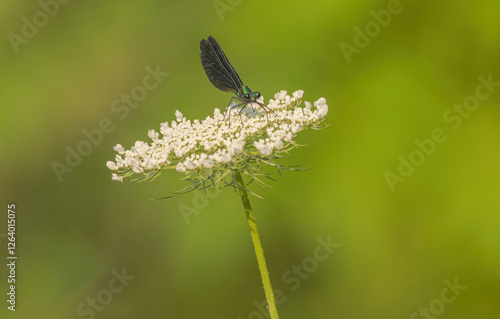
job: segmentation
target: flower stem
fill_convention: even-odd
[[[241,174],[238,170],[234,170],[235,175],[235,179],[238,184],[239,191],[246,214],[248,223],[250,228],[250,232],[255,250],[260,272],[270,313],[272,319],[277,319],[279,318],[275,301],[270,279],[259,235],[255,219],[245,187]]]

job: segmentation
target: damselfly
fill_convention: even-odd
[[[231,92],[235,94],[231,99],[228,105],[229,119],[230,122],[230,112],[235,108],[242,107],[239,113],[241,121],[241,114],[244,108],[249,104],[255,103],[262,107],[266,113],[267,117],[267,111],[272,111],[262,103],[257,101],[261,96],[259,92],[252,91],[248,86],[244,85],[241,79],[230,63],[218,42],[213,37],[209,36],[206,40],[204,38],[200,43],[200,55],[202,65],[208,78],[213,85],[220,90],[226,92]],[[236,100],[237,100],[236,104],[231,104]]]

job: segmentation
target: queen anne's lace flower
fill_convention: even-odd
[[[163,169],[175,169],[179,172],[187,175],[188,179],[203,182],[210,180],[212,184],[219,181],[233,169],[247,169],[253,163],[253,168],[268,164],[275,166],[273,160],[297,145],[293,140],[294,136],[305,128],[317,129],[329,111],[324,97],[313,103],[305,102],[305,106],[301,107],[303,91],[298,89],[291,98],[284,89],[278,93],[269,101],[267,114],[257,105],[249,106],[245,109],[236,109],[232,110],[230,123],[216,107],[213,117],[208,117],[204,120],[187,120],[179,110],[175,112],[176,121],[161,123],[160,132],[149,130],[148,137],[153,141],[149,144],[138,140],[129,151],[118,143],[113,149],[118,153],[114,161],[108,161],[106,165],[113,172],[112,180],[123,181],[123,178],[138,174],[140,179],[154,177]]]

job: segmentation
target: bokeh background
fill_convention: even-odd
[[[69,1],[68,2],[4,1],[0,3],[1,57],[0,96],[2,129],[1,184],[4,209],[0,222],[1,272],[0,288],[6,299],[7,203],[17,204],[17,311],[13,314],[2,301],[1,318],[261,318],[264,295],[241,201],[229,188],[210,200],[193,193],[169,200],[149,201],[186,186],[177,172],[167,172],[151,183],[113,182],[105,163],[116,155],[112,148],[118,142],[128,148],[137,140],[147,140],[147,129],[158,129],[161,122],[173,120],[176,108],[192,119],[211,115],[214,107],[225,106],[231,95],[216,90],[206,78],[198,57],[200,40],[210,35],[217,38],[246,84],[269,99],[280,90],[305,90],[304,100],[313,101],[325,96],[330,108],[326,130],[302,132],[296,139],[307,146],[293,151],[294,162],[311,168],[304,172],[285,172],[272,189],[251,188],[266,199],[252,198],[274,288],[284,293],[278,308],[281,318],[425,318],[421,308],[440,318],[500,318],[500,232],[500,86],[496,84],[476,90],[481,78],[500,82],[500,3],[489,1],[278,1]],[[55,161],[65,165],[67,153],[86,139],[82,132],[95,130],[104,118],[114,127],[60,181],[52,166]],[[148,66],[169,74],[138,105],[116,113],[111,104],[142,84]],[[422,159],[415,140],[431,139],[436,128],[447,137]],[[386,172],[397,174],[402,158],[408,160],[412,152],[419,165],[391,186]],[[314,263],[313,259],[319,238],[339,244],[328,259]],[[389,9],[395,11],[382,27],[373,14]],[[452,114],[455,105],[467,101],[475,110]],[[444,289],[455,280],[466,287],[455,294]],[[304,264],[310,272],[300,278],[293,271]],[[125,271],[125,285],[113,278]],[[368,40],[356,34],[368,27]],[[482,96],[477,107],[473,106],[477,91]],[[187,223],[181,212],[186,210],[192,213]],[[99,310],[90,310],[93,297]],[[35,17],[38,27],[29,27]],[[354,50],[347,55],[341,47]]]

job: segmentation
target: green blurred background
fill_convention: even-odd
[[[274,288],[284,293],[278,309],[282,318],[426,318],[421,308],[440,318],[500,318],[500,256],[499,251],[500,193],[500,86],[481,87],[478,108],[447,121],[455,104],[472,103],[481,78],[500,82],[500,3],[489,1],[461,2],[451,1],[274,1],[88,1],[49,4],[50,18],[36,1],[0,3],[1,57],[1,171],[4,214],[0,220],[1,260],[1,292],[6,299],[6,205],[13,202],[17,207],[17,312],[11,313],[3,301],[2,318],[266,318],[255,304],[263,301],[264,295],[241,201],[229,188],[208,201],[199,194],[188,194],[172,200],[149,201],[186,186],[177,172],[167,172],[151,183],[112,182],[105,163],[116,155],[111,147],[119,143],[129,149],[136,140],[148,140],[147,131],[173,119],[176,108],[192,119],[211,115],[214,107],[225,106],[231,96],[214,89],[204,74],[198,55],[200,39],[212,35],[219,41],[246,84],[262,93],[267,100],[280,90],[305,90],[304,100],[313,101],[325,96],[330,108],[327,130],[302,132],[296,139],[307,146],[293,151],[294,162],[311,168],[304,172],[285,172],[273,189],[250,188],[266,199],[252,198]],[[93,131],[107,117],[114,127],[60,182],[52,166],[54,162],[65,164],[68,147],[75,149],[85,139],[82,130]],[[148,67],[170,73],[127,116],[113,111],[111,104],[141,84]],[[435,128],[444,131],[446,140],[421,159],[415,139],[428,140]],[[412,153],[419,165],[392,186],[386,180],[387,171],[397,175],[402,158],[407,160]],[[313,262],[318,237],[341,245],[326,260]],[[447,304],[443,299],[454,296],[445,283],[455,281],[468,287]],[[289,272],[304,264],[311,271],[299,281]],[[381,16],[386,27],[374,21],[380,11],[389,9],[399,12]],[[125,287],[112,278],[123,271],[129,276]],[[358,30],[367,29],[372,36],[355,39]],[[187,223],[181,212],[185,208],[195,213]],[[97,298],[98,311],[90,311],[89,298]],[[340,46],[352,45],[357,53],[345,54]],[[38,32],[24,26],[35,17]]]

